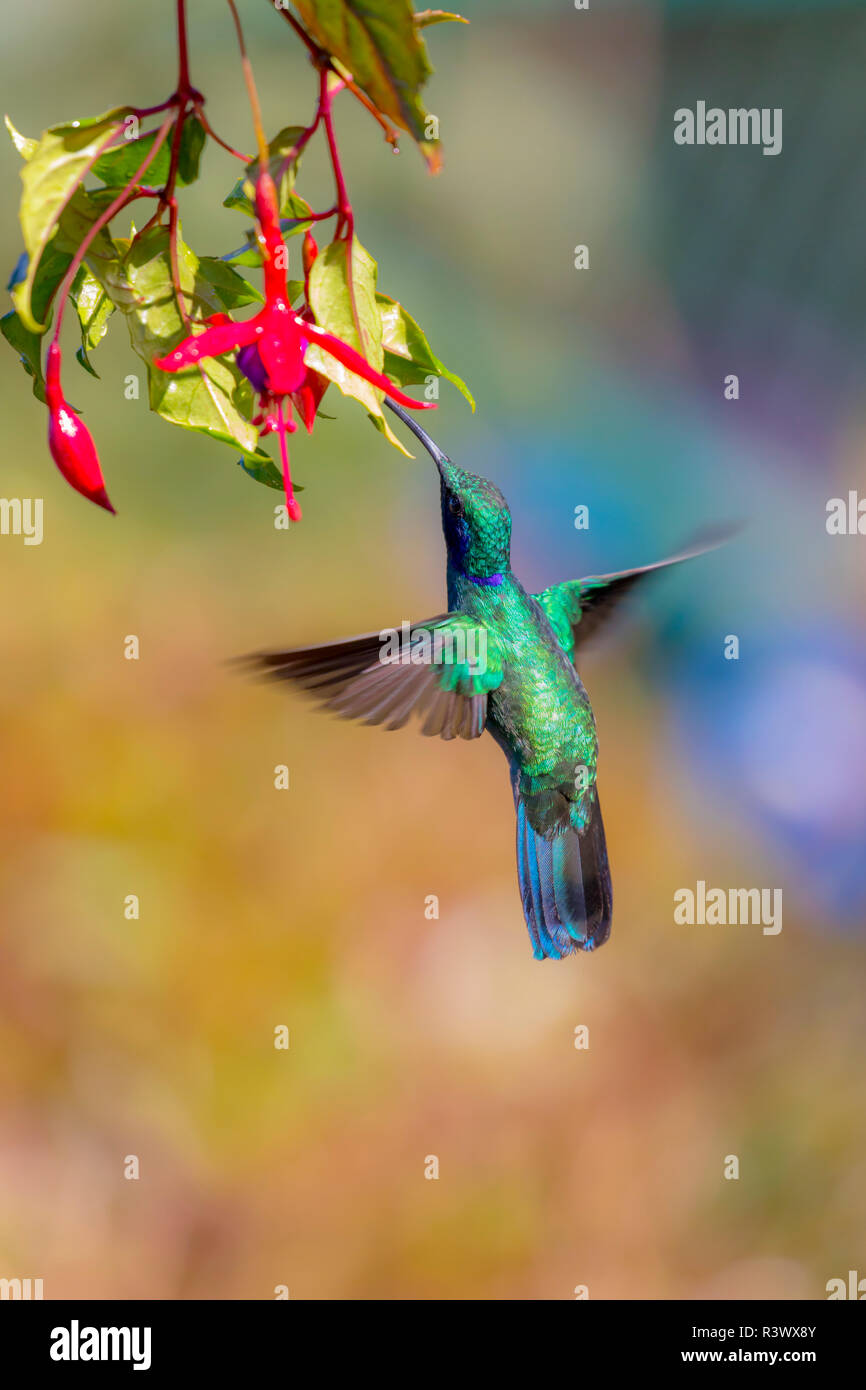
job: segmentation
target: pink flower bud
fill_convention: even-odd
[[[108,498],[94,442],[86,426],[65,401],[60,382],[61,355],[59,346],[55,340],[49,348],[46,370],[46,394],[49,411],[49,448],[56,465],[69,484],[86,498],[114,514],[115,510]]]
[[[309,284],[310,274],[318,254],[318,244],[309,230],[305,234],[303,241],[302,260],[304,275],[305,298],[309,303]]]

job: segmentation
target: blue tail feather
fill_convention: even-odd
[[[515,778],[514,788],[517,816],[517,864],[522,903],[535,959],[559,959],[578,950],[592,950],[609,937],[612,914],[612,890],[601,811],[597,798],[588,824],[582,834],[570,827],[545,835],[533,829]]]

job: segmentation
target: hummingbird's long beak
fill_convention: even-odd
[[[426,432],[407,411],[386,395],[384,399],[385,403],[394,414],[405,424],[421,443],[433,459],[439,470],[440,476],[444,476],[442,465],[453,463],[448,457],[435,443]]]

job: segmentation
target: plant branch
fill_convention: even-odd
[[[216,143],[232,156],[247,164],[251,162],[251,157],[237,150],[219,136],[213,128],[204,113],[203,105],[199,103],[195,108],[195,113],[207,135]]]
[[[370,98],[362,91],[352,77],[342,77],[346,88],[362,104],[378,123],[383,131],[387,142],[391,146],[395,153],[399,153],[399,133],[381,113]]]
[[[228,0],[237,34],[243,72],[252,114],[261,170],[265,170],[268,165],[268,146],[264,131],[260,103],[251,65],[248,56],[235,0]]]
[[[186,16],[186,0],[177,0],[176,8],[177,16],[178,50],[179,62],[178,93],[183,92],[188,93],[190,88],[188,46]]]
[[[94,239],[122,208],[139,196],[149,196],[138,187],[141,177],[152,162],[165,140],[171,127],[173,117],[168,117],[158,132],[153,145],[137,170],[122,191],[95,221],[77,249],[64,278],[59,295],[53,342],[58,340],[71,285]]]
[[[272,0],[275,9],[291,27],[307,48],[312,60],[317,67],[325,66],[343,80],[347,88],[374,118],[382,129],[389,144],[397,151],[399,137],[397,131],[378,110],[374,103],[361,89],[351,76],[341,73],[335,66],[329,54],[316,43],[306,31],[298,19],[279,4],[278,0]]]
[[[355,298],[353,270],[354,230],[354,213],[349,199],[341,164],[333,123],[332,108],[333,91],[329,86],[329,68],[323,65],[320,69],[319,117],[324,125],[336,186],[338,214],[333,240],[344,240],[346,244],[346,275],[353,322],[357,334],[360,351],[366,358],[366,345]]]
[[[316,117],[311,125],[305,128],[301,135],[284,157],[280,165],[277,178],[275,181],[278,187],[292,162],[296,161],[318,127],[321,114],[317,111]]]
[[[274,7],[282,16],[303,42],[314,61],[318,64],[323,60],[330,62],[329,57],[307,33],[297,18],[279,4],[277,0],[272,0]]]

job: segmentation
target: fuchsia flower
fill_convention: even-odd
[[[236,323],[225,315],[214,315],[204,332],[188,337],[155,365],[165,372],[176,372],[209,358],[237,351],[237,364],[260,398],[261,413],[253,419],[263,433],[279,433],[287,511],[293,521],[301,518],[301,510],[292,490],[285,434],[296,430],[291,408],[294,401],[308,430],[312,428],[318,403],[327,385],[326,379],[305,365],[306,348],[317,345],[352,371],[403,405],[415,409],[433,408],[433,403],[418,401],[397,390],[385,375],[373,369],[361,353],[315,324],[310,308],[296,313],[289,301],[286,248],[280,229],[276,188],[270,173],[264,170],[257,180],[255,202],[263,253],[265,305],[252,319]],[[305,248],[306,279],[316,250],[312,237]]]
[[[49,415],[49,448],[55,463],[66,480],[85,497],[114,514],[115,510],[108,497],[94,441],[87,427],[71,408],[64,398],[60,381],[61,353],[58,343],[54,341],[50,345],[47,356],[45,386]]]

